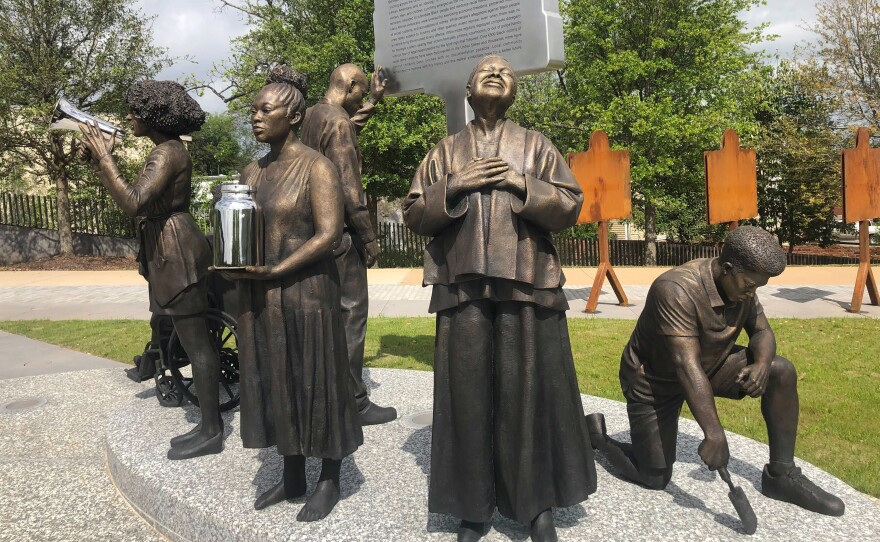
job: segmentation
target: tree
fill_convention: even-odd
[[[757,225],[776,234],[781,242],[788,243],[789,252],[793,252],[796,245],[808,242],[818,242],[824,246],[833,242],[839,225],[835,219],[833,206],[840,203],[840,149],[843,143],[840,133],[836,130],[834,116],[839,107],[834,95],[826,95],[821,92],[814,67],[809,64],[794,64],[782,62],[766,86],[767,101],[757,116],[761,126],[757,141],[759,214]]]
[[[368,75],[373,69],[374,37],[372,16],[373,0],[221,0],[223,5],[246,14],[250,28],[248,33],[234,41],[232,56],[222,69],[224,78],[232,83],[225,89],[214,89],[234,110],[248,111],[251,101],[263,84],[269,67],[275,63],[286,63],[306,75],[310,86],[307,102],[312,105],[325,93],[331,71],[342,63],[358,64]],[[397,198],[406,194],[417,166],[428,151],[446,134],[445,111],[441,100],[424,94],[397,98],[385,98],[358,139],[364,160],[363,173],[366,193],[373,213],[377,197]]]
[[[117,114],[119,119],[124,112],[123,93],[134,81],[152,76],[167,62],[163,50],[152,45],[151,20],[134,7],[134,0],[0,0],[0,155],[19,164],[37,178],[50,177],[56,192],[61,254],[71,255],[73,251],[68,190],[76,167],[76,146],[70,133],[47,130],[53,107],[59,97],[65,97],[79,108],[96,113]]]
[[[841,111],[850,123],[867,123],[876,132],[880,131],[880,0],[821,0],[817,5],[817,20],[810,28],[818,37],[817,43],[806,47],[807,53],[822,59],[826,73],[826,84],[822,92],[835,95],[842,105]]]
[[[523,91],[534,91],[537,84],[544,96],[545,111],[531,114],[534,123],[553,140],[585,151],[592,130],[605,129],[613,145],[631,150],[635,221],[644,226],[649,247],[645,258],[649,265],[656,261],[655,236],[661,232],[683,241],[722,235],[722,230],[705,226],[703,151],[718,148],[724,128],[736,128],[745,141],[755,134],[754,112],[760,102],[759,90],[768,70],[761,63],[761,55],[748,49],[763,39],[761,28],[749,31],[739,14],[760,1],[756,0],[659,0],[647,3],[640,0],[569,0],[561,5],[565,19],[566,71],[554,82],[552,78],[525,82]]]
[[[258,145],[242,121],[227,113],[222,114],[209,114],[202,128],[193,134],[193,140],[189,147],[190,153],[193,163],[193,171],[195,175],[230,175],[239,171],[255,157]]]

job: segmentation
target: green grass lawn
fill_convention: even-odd
[[[817,465],[862,491],[880,498],[880,417],[876,413],[880,404],[880,319],[771,319],[778,341],[778,353],[792,360],[799,370],[800,426],[797,455]],[[22,321],[0,323],[0,329],[99,356],[130,363],[133,355],[140,353],[150,334],[148,323],[143,321]],[[634,325],[634,321],[601,319],[570,319],[569,326],[579,385],[583,393],[619,400],[623,400],[617,377],[620,354]],[[366,366],[373,367],[431,370],[433,361],[434,318],[372,318],[369,323],[366,344]],[[766,434],[758,400],[731,401],[719,399],[719,414],[726,429],[766,443]]]

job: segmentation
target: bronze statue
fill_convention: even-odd
[[[140,246],[138,257],[140,273],[148,280],[151,312],[155,315],[170,315],[179,338],[192,364],[195,384],[201,411],[201,420],[194,430],[173,439],[168,459],[182,459],[218,453],[223,449],[222,423],[218,407],[219,385],[219,359],[211,340],[204,315],[207,304],[207,276],[211,258],[208,242],[189,212],[190,206],[192,161],[179,136],[200,129],[206,115],[182,86],[173,81],[147,81],[137,82],[127,92],[126,101],[131,113],[125,118],[132,124],[134,136],[149,138],[155,145],[138,177],[130,184],[123,179],[112,157],[114,137],[105,138],[95,124],[81,125],[87,155],[98,172],[102,183],[117,204],[130,216],[137,217]]]
[[[300,133],[302,142],[330,159],[338,168],[342,185],[345,213],[342,242],[334,253],[341,284],[341,304],[346,333],[349,363],[362,425],[380,424],[396,419],[397,414],[395,408],[378,406],[370,401],[362,376],[368,309],[367,267],[373,266],[379,253],[379,244],[368,213],[361,174],[362,159],[356,135],[375,112],[375,106],[383,96],[386,82],[381,76],[381,67],[377,67],[371,78],[371,89],[362,70],[353,64],[343,64],[332,72],[327,92],[319,102],[307,110]],[[362,101],[369,88],[372,97],[366,102]]]
[[[705,436],[697,451],[711,470],[727,467],[730,454],[727,441],[716,411],[714,397],[738,398],[759,397],[769,436],[770,457],[762,476],[762,492],[768,497],[789,502],[818,513],[837,516],[844,514],[844,502],[810,482],[793,463],[799,412],[796,369],[790,361],[776,354],[776,338],[754,292],[771,278],[784,272],[786,256],[774,237],[758,227],[742,226],[730,233],[719,258],[694,260],[662,274],[652,284],[634,331],[621,357],[620,382],[627,401],[632,446],[608,438],[602,414],[590,414],[587,420],[593,447],[602,451],[623,477],[653,489],[664,489],[669,482],[676,457],[677,426],[682,404],[686,401]],[[749,337],[748,348],[734,344],[744,328]]]
[[[239,281],[242,295],[239,325],[241,377],[241,435],[245,448],[263,448],[275,445],[284,458],[282,481],[256,499],[255,508],[259,510],[306,493],[305,456],[323,458],[319,484],[297,516],[298,521],[316,521],[328,516],[340,498],[339,480],[341,460],[364,442],[349,375],[344,324],[340,308],[340,282],[332,251],[339,242],[343,224],[343,202],[337,170],[327,158],[303,144],[295,135],[305,112],[305,78],[282,65],[272,70],[267,83],[258,94],[251,109],[252,130],[257,140],[270,146],[268,154],[244,168],[240,181],[257,189],[254,198],[261,209],[264,225],[264,266],[248,266],[242,271],[223,271],[226,276]]]
[[[429,311],[436,312],[435,377],[429,510],[461,518],[458,540],[476,540],[482,536],[495,509],[521,523],[530,523],[532,540],[556,540],[552,508],[574,505],[596,490],[596,474],[574,369],[565,314],[568,305],[562,289],[564,277],[549,233],[575,225],[584,196],[562,156],[549,140],[504,118],[515,97],[517,79],[508,61],[493,55],[478,61],[467,83],[468,99],[476,117],[465,129],[442,140],[424,159],[416,173],[404,207],[405,221],[415,232],[433,237],[425,252],[424,283],[434,285]]]

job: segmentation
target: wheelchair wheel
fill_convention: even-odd
[[[209,333],[219,354],[220,370],[220,388],[219,399],[221,412],[231,410],[239,404],[239,372],[237,323],[232,317],[221,311],[214,309],[208,309],[204,315],[209,329]],[[176,387],[181,391],[182,395],[194,405],[199,406],[198,398],[195,394],[191,370],[186,368],[190,363],[175,330],[169,338],[167,367]]]
[[[155,343],[149,342],[145,348],[144,353],[141,357],[141,363],[146,362],[152,363],[155,368],[153,376],[157,399],[161,406],[166,407],[180,407],[186,400],[183,394],[177,386],[166,367],[162,349],[157,347]]]

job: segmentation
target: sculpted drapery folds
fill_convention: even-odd
[[[433,237],[425,252],[424,284],[433,286],[430,310],[437,313],[434,402],[429,510],[460,517],[459,541],[479,539],[496,507],[502,514],[530,525],[533,539],[552,540],[555,534],[551,508],[581,502],[596,489],[595,466],[583,418],[564,311],[568,306],[562,290],[564,279],[550,233],[575,224],[584,196],[558,150],[541,134],[529,131],[503,117],[516,93],[516,77],[507,60],[491,55],[478,62],[468,82],[468,99],[477,117],[465,129],[442,140],[424,159],[415,175],[404,209],[405,221],[415,232]]]

